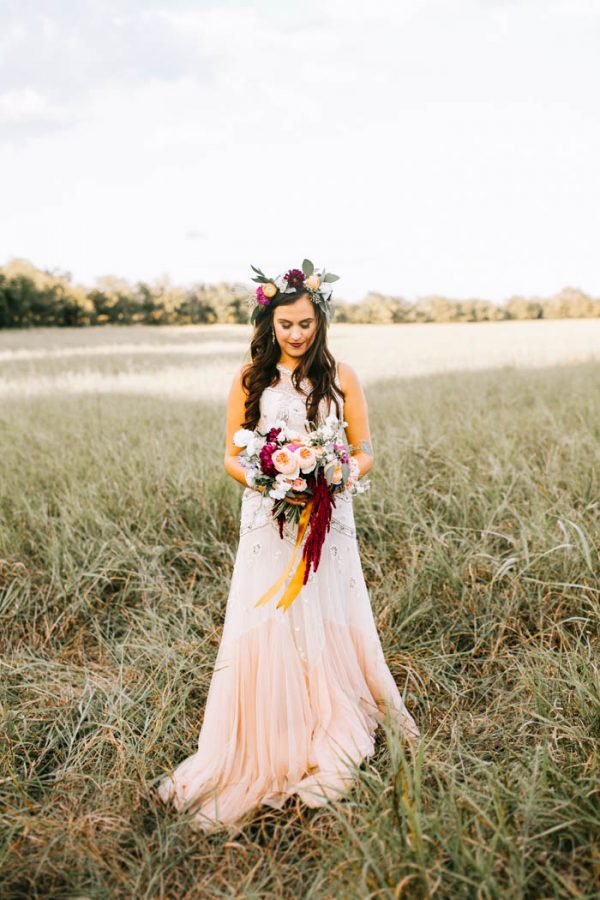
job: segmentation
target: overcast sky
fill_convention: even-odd
[[[168,274],[175,282],[234,280],[249,282],[251,262],[272,276],[300,264],[304,256],[340,275],[336,295],[353,300],[374,289],[414,299],[431,293],[501,300],[516,293],[548,295],[570,285],[600,296],[600,0],[352,0],[153,2],[133,0],[0,0],[0,264],[18,255],[41,267],[71,271],[74,280],[91,286],[96,277],[113,273],[134,281]]]

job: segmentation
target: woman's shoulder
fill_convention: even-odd
[[[337,360],[338,379],[340,386],[344,392],[358,383],[358,376],[354,368],[346,362]]]
[[[235,370],[230,387],[230,396],[238,395],[241,396],[246,397],[248,393],[244,385],[244,375],[252,367],[252,363],[245,363]]]

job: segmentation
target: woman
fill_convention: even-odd
[[[412,747],[421,733],[403,701],[383,655],[360,562],[351,496],[347,491],[336,494],[330,529],[326,535],[319,564],[287,611],[273,601],[257,607],[256,602],[281,575],[294,550],[298,526],[287,522],[281,538],[277,521],[270,513],[274,500],[249,486],[233,437],[240,427],[265,433],[277,419],[301,434],[333,412],[346,427],[341,430],[342,441],[360,449],[353,453],[359,479],[372,469],[373,459],[366,402],[354,369],[346,363],[336,363],[327,346],[327,328],[331,315],[331,283],[337,276],[315,273],[311,262],[305,259],[302,271],[294,269],[269,281],[259,269],[249,363],[234,377],[228,400],[225,470],[246,488],[242,496],[240,534],[219,650],[208,694],[196,753],[184,760],[158,787],[161,798],[193,814],[193,821],[206,831],[238,824],[246,813],[262,804],[278,808],[294,794],[309,806],[319,806],[348,792],[361,759],[373,752],[375,729],[389,715]],[[307,492],[289,492],[286,500],[304,507],[310,497]]]

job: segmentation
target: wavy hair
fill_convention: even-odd
[[[257,427],[260,417],[260,398],[265,388],[276,385],[281,377],[277,366],[280,356],[279,344],[272,341],[272,327],[274,310],[280,306],[288,306],[307,294],[303,289],[297,292],[276,296],[256,317],[250,348],[251,362],[245,370],[242,379],[242,385],[247,395],[245,403],[245,420],[242,427],[253,430]],[[307,378],[313,387],[307,395],[307,420],[318,425],[320,418],[319,404],[324,397],[329,400],[328,409],[334,404],[337,416],[341,419],[341,409],[338,397],[343,398],[344,394],[335,384],[336,362],[327,345],[327,318],[317,303],[312,303],[317,319],[316,333],[310,346],[300,360],[292,375],[292,382],[299,391],[302,379]]]

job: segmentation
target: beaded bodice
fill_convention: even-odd
[[[258,427],[263,432],[278,419],[283,419],[290,427],[301,433],[307,433],[306,419],[307,411],[306,404],[311,388],[309,379],[302,379],[299,392],[292,381],[292,370],[278,363],[277,367],[281,377],[277,384],[264,390],[260,399],[260,418]],[[329,409],[327,398],[322,398],[319,407],[319,413],[323,421],[329,412],[335,413],[336,409],[334,402]],[[339,397],[340,413],[342,420],[344,412],[343,398]],[[343,442],[347,443],[344,428],[340,433]],[[336,368],[336,383],[339,388],[339,380]]]

